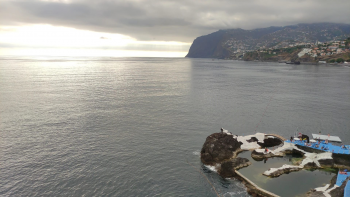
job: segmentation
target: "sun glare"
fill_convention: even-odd
[[[0,51],[1,54],[23,55],[38,55],[42,54],[49,55],[56,55],[60,56],[73,54],[78,55],[94,54],[100,56],[105,56],[113,54],[116,56],[137,56],[148,57],[150,56],[163,57],[167,56],[172,57],[182,57],[186,54],[186,50],[179,50],[171,51],[174,47],[177,49],[188,48],[190,43],[156,41],[139,41],[131,37],[119,34],[115,34],[102,32],[97,32],[64,27],[60,27],[48,25],[29,25],[27,26],[6,26],[0,27],[0,46],[12,46],[10,47],[2,47]],[[168,50],[159,50],[159,48],[170,49]],[[154,49],[156,45],[156,51]]]
[[[7,56],[79,56],[84,57],[82,56],[111,57],[184,57],[188,52],[184,52],[158,51],[146,51],[124,50],[90,49],[80,49],[58,48],[36,49],[23,48],[7,49],[0,48],[0,54]]]

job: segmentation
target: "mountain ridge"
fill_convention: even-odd
[[[227,59],[236,53],[252,51],[262,49],[275,49],[284,47],[294,43],[314,43],[317,41],[325,42],[335,40],[339,40],[350,37],[350,24],[334,23],[301,23],[296,25],[282,26],[272,26],[264,28],[259,28],[251,30],[245,30],[240,28],[219,30],[210,34],[197,37],[193,42],[186,57],[193,58],[210,58]]]

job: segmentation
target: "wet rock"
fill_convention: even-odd
[[[230,177],[234,177],[236,175],[235,170],[237,170],[244,167],[251,165],[251,163],[248,159],[244,158],[242,158],[238,157],[238,158],[231,159],[227,161],[224,161],[221,165],[218,171],[218,174],[223,177],[226,178]]]
[[[305,153],[295,149],[294,148],[291,152],[292,155],[297,155],[304,156],[305,154]]]
[[[207,137],[205,142],[201,150],[201,162],[207,165],[215,165],[215,164],[223,162],[225,160],[230,159],[234,156],[235,152],[236,151],[240,150],[240,147],[242,143],[237,141],[233,136],[226,133],[214,133]]]

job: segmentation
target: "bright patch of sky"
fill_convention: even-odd
[[[0,27],[0,47],[2,47],[0,54],[7,55],[49,55],[68,56],[72,55],[83,56],[89,55],[104,56],[119,56],[166,57],[184,57],[191,43],[157,41],[139,41],[131,37],[125,35],[76,29],[65,27],[60,27],[49,25],[28,25],[26,26],[6,26]]]

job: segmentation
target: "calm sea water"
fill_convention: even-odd
[[[275,63],[266,63],[201,59],[169,58],[68,58],[64,57],[46,58],[20,58],[2,57],[0,64],[0,196],[216,196],[214,190],[198,170],[208,178],[222,196],[248,196],[242,184],[235,180],[223,179],[200,163],[199,152],[207,136],[223,127],[235,134],[243,135],[257,132],[276,133],[289,138],[296,130],[309,134],[321,132],[340,136],[344,143],[350,144],[350,68],[300,65],[295,66]]]

